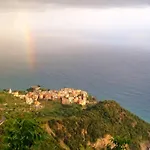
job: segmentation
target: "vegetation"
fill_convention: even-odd
[[[56,118],[58,119],[67,117],[80,114],[82,112],[82,108],[81,106],[76,104],[68,105],[63,105],[59,102],[51,101],[43,101],[45,102],[41,102],[44,107],[44,109],[40,110],[38,116],[42,119],[47,118],[51,119],[49,118]]]
[[[39,122],[29,113],[24,113],[20,115],[15,119],[7,119],[3,125],[3,136],[1,137],[3,145],[1,147],[2,149],[11,150],[39,150],[41,149],[46,150],[50,148],[52,149],[59,150],[60,150],[60,147],[53,137],[47,134],[44,129],[40,126],[40,122]]]
[[[107,146],[107,150],[111,149],[114,150],[120,150],[125,149],[127,144],[130,149],[135,150],[140,149],[140,142],[150,141],[150,124],[147,123],[128,111],[124,109],[118,104],[114,101],[104,101],[89,105],[84,109],[80,106],[75,104],[71,105],[61,105],[59,101],[58,102],[50,101],[41,101],[43,108],[38,110],[31,106],[25,104],[24,100],[21,100],[5,92],[0,92],[0,117],[5,117],[5,121],[0,127],[0,134],[1,132],[0,142],[4,144],[0,144],[0,149],[13,149],[24,150],[28,149],[33,150],[45,150],[49,149],[53,150],[59,150],[63,149],[70,150],[88,150],[101,149],[95,147],[94,144],[99,140],[106,137],[104,135],[110,135],[110,140],[113,139],[111,142],[116,146],[112,147],[109,142]],[[100,141],[99,143],[100,147],[101,145]]]
[[[129,146],[136,150],[140,149],[140,142],[147,140],[150,140],[149,133],[150,129],[150,125],[142,120],[139,119],[139,118],[128,111],[119,106],[115,101],[104,101],[92,106],[88,107],[85,111],[84,109],[81,114],[74,116],[67,117],[60,120],[55,119],[49,120],[49,125],[56,135],[56,137],[64,140],[65,144],[67,144],[70,148],[70,149],[74,150],[80,147],[80,144],[86,147],[86,146],[89,141],[93,143],[97,141],[97,139],[102,138],[107,134],[108,134],[114,137],[117,136],[131,140],[131,142]],[[84,129],[84,134],[83,132]]]
[[[44,138],[43,130],[42,129],[36,121],[36,120],[30,118],[24,119],[24,117],[19,117],[15,119],[10,119],[6,121],[5,120],[4,127],[4,140],[3,138],[4,144],[4,148],[2,149],[13,150],[28,150],[32,147],[37,145],[39,141],[43,140]]]
[[[128,149],[127,145],[130,144],[130,141],[119,137],[115,137],[111,139],[112,143],[114,146],[113,146],[109,144],[107,146],[107,150],[127,150]]]

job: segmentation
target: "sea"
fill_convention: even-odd
[[[121,106],[142,118],[142,119],[150,123],[150,16],[150,8],[148,4],[139,6],[138,7],[125,5],[125,7],[120,7],[114,2],[112,7],[100,7],[97,2],[95,6],[85,5],[74,5],[74,3],[69,4],[57,1],[56,3],[39,3],[33,2],[25,4],[17,2],[13,4],[8,2],[8,7],[5,6],[5,2],[0,12],[0,90],[11,88],[13,90],[25,90],[34,85],[40,85],[43,87],[50,89],[58,89],[66,87],[81,89],[86,91],[97,98],[99,101],[108,100],[116,100]],[[92,4],[92,1],[87,4]],[[30,6],[35,5],[35,7]]]
[[[74,45],[67,46],[62,48],[66,50],[61,50],[61,46],[56,48],[56,47],[47,47],[46,43],[37,45],[37,49],[35,53],[35,66],[30,67],[30,65],[26,63],[24,59],[17,59],[8,64],[1,63],[0,84],[0,89],[10,88],[13,90],[24,90],[33,85],[37,85],[37,84],[50,89],[59,89],[64,87],[68,87],[80,89],[88,91],[92,95],[96,97],[99,101],[106,100],[115,100],[123,107],[142,118],[142,119],[150,123],[150,50],[145,48],[121,45],[93,44],[85,45],[86,44]]]

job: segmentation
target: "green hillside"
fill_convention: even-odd
[[[69,105],[63,105],[59,102],[51,101],[40,101],[44,108],[36,110],[33,106],[26,105],[24,101],[14,97],[4,92],[0,92],[0,114],[1,118],[4,117],[7,121],[10,118],[16,119],[18,116],[22,116],[27,113],[38,121],[40,126],[46,131],[49,137],[40,145],[36,149],[49,150],[59,150],[63,149],[70,150],[80,150],[84,149],[88,150],[101,149],[105,149],[108,141],[113,137],[117,137],[131,141],[128,148],[132,150],[136,150],[141,149],[141,147],[145,148],[150,142],[150,124],[149,124],[142,120],[140,118],[121,107],[119,104],[114,101],[110,101],[108,100],[99,102],[96,104],[92,104],[85,107],[84,108],[79,105],[75,104]],[[3,130],[5,127],[5,121],[4,124],[0,126],[0,130],[1,134],[0,139],[1,141],[3,134]],[[1,148],[2,143],[0,147]]]
[[[97,139],[105,137],[105,135],[118,136],[125,139],[129,139],[131,141],[130,148],[136,150],[140,149],[140,143],[150,140],[150,125],[139,118],[128,111],[124,109],[118,104],[114,101],[104,101],[92,106],[88,107],[87,109],[82,111],[81,114],[65,118],[61,120],[54,119],[50,120],[49,121],[49,125],[56,135],[56,137],[61,139],[63,140],[65,144],[69,146],[71,150],[73,150],[78,149],[82,144],[85,148],[88,142],[89,142],[93,143],[97,141]],[[83,135],[83,131],[85,131],[84,133]]]

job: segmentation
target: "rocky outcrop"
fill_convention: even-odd
[[[89,145],[95,149],[97,150],[101,149],[105,149],[107,146],[108,145],[112,145],[113,148],[113,143],[111,142],[112,136],[110,135],[105,135],[105,137],[103,138],[96,139],[98,140],[94,143],[90,143],[89,141],[88,145]]]
[[[150,150],[150,141],[145,142],[141,143],[140,142],[140,146],[141,150]]]

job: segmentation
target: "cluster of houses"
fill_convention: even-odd
[[[85,105],[88,103],[88,93],[85,91],[84,91],[77,89],[69,88],[65,88],[58,90],[41,90],[40,86],[34,86],[30,88],[31,90],[27,92],[23,95],[24,94],[19,94],[19,92],[12,92],[11,88],[9,91],[9,93],[15,95],[13,96],[18,97],[22,99],[25,99],[26,103],[30,105],[32,104],[36,104],[34,105],[38,106],[40,105],[40,100],[46,100],[59,101],[63,104],[66,105],[74,103],[84,106]]]

